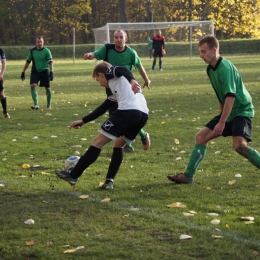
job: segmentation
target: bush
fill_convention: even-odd
[[[226,40],[220,41],[220,53],[224,55],[233,54],[245,54],[260,53],[260,39],[242,39],[238,39],[236,40]],[[190,50],[192,47],[192,56],[198,56],[199,53],[198,48],[198,42],[194,42],[191,44],[188,42],[166,42],[165,45],[166,52],[167,57],[172,56],[190,56]],[[3,46],[7,59],[12,60],[16,60],[25,59],[29,51],[34,46]],[[73,45],[46,45],[51,51],[54,58],[59,59],[73,59]],[[81,45],[75,45],[75,58],[82,58],[85,53],[95,50],[95,44],[83,44]],[[129,46],[135,49],[140,57],[148,57],[147,43],[141,43],[139,44],[129,44]]]

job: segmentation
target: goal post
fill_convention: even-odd
[[[110,43],[113,39],[113,35],[114,31],[121,29],[126,31],[130,40],[128,43],[144,43],[147,41],[147,37],[153,37],[153,30],[159,29],[165,31],[161,34],[165,37],[165,42],[190,42],[190,59],[192,56],[192,42],[201,39],[204,35],[209,34],[214,35],[214,24],[212,20],[207,20],[203,21],[167,22],[152,22],[144,23],[146,22],[132,23],[108,23],[102,27],[93,29],[95,40],[95,49],[106,43]]]

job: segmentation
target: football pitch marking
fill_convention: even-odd
[[[181,219],[163,215],[165,214],[159,214],[138,207],[138,208],[131,209],[130,205],[111,201],[107,204],[113,204],[113,205],[118,207],[118,208],[127,210],[130,212],[135,213],[139,213],[158,218],[158,219],[170,221],[182,225],[195,229],[203,231],[207,231],[212,232],[212,227],[204,226],[200,226],[186,220],[185,221]],[[244,244],[251,244],[259,246],[260,244],[260,240],[254,239],[249,239],[245,238],[238,234],[237,233],[224,231],[220,230],[217,234],[222,236],[231,238],[240,242]],[[99,202],[103,199],[98,197],[90,194],[88,199]],[[79,196],[82,195],[81,193],[73,190],[71,194],[75,196]]]

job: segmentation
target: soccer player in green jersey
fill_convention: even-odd
[[[137,54],[135,50],[126,45],[127,39],[127,33],[123,30],[118,30],[114,32],[114,44],[106,44],[102,46],[97,50],[93,52],[86,53],[83,58],[86,60],[88,59],[90,60],[95,58],[98,60],[103,60],[108,62],[114,66],[125,66],[131,71],[133,67],[137,68],[144,81],[144,85],[150,89],[150,81],[147,75],[145,70],[142,65],[140,59]],[[147,150],[150,146],[150,138],[148,133],[141,129],[139,133],[141,140],[143,144],[144,150]],[[135,151],[131,144],[127,144],[124,149],[125,152],[130,152]],[[117,105],[109,110],[110,115],[117,107]],[[110,89],[106,89],[107,96],[111,95]]]
[[[53,64],[52,57],[51,53],[49,49],[43,46],[44,45],[44,41],[42,37],[37,37],[36,40],[36,47],[35,47],[29,51],[23,70],[21,75],[21,79],[24,80],[25,78],[25,72],[29,66],[32,60],[32,66],[30,80],[31,94],[34,104],[31,108],[37,110],[39,109],[38,98],[38,94],[36,88],[37,85],[40,81],[40,87],[45,87],[47,100],[47,108],[51,108],[52,93],[51,92],[50,83],[53,79]]]
[[[221,57],[219,53],[219,42],[213,35],[207,35],[200,40],[199,45],[200,58],[204,60],[204,62],[208,64],[207,73],[220,105],[220,114],[216,116],[203,127],[196,135],[196,141],[195,146],[191,154],[186,171],[175,175],[167,175],[168,179],[176,183],[182,184],[185,183],[191,183],[195,180],[193,177],[200,163],[206,155],[207,147],[207,143],[211,140],[220,136],[233,136],[233,146],[236,152],[241,155],[258,168],[260,168],[260,153],[247,145],[251,141],[252,123],[252,119],[254,115],[254,108],[251,97],[244,85],[240,74],[235,66],[228,60]]]

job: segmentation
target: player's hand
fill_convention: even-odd
[[[152,53],[154,53],[154,49],[153,48]]]
[[[22,81],[25,80],[25,72],[22,72],[21,75],[21,79]]]
[[[139,92],[140,92],[141,87],[137,81],[133,79],[131,81],[132,90],[135,94]]]
[[[225,123],[223,123],[219,122],[215,127],[213,130],[213,133],[217,135],[218,136],[222,135],[223,131],[225,127]]]
[[[53,78],[53,73],[54,72],[50,71],[49,76],[49,80],[52,81],[54,77]]]
[[[70,130],[71,128],[78,129],[84,124],[83,120],[78,120],[73,122],[72,122],[70,126]]]
[[[165,49],[162,49],[162,54],[165,55],[166,53]]]
[[[91,54],[93,53],[88,53],[84,54],[83,58],[84,60],[93,59],[94,58]]]
[[[143,88],[147,87],[150,91],[150,85],[151,81],[149,80],[145,82],[143,86]]]

